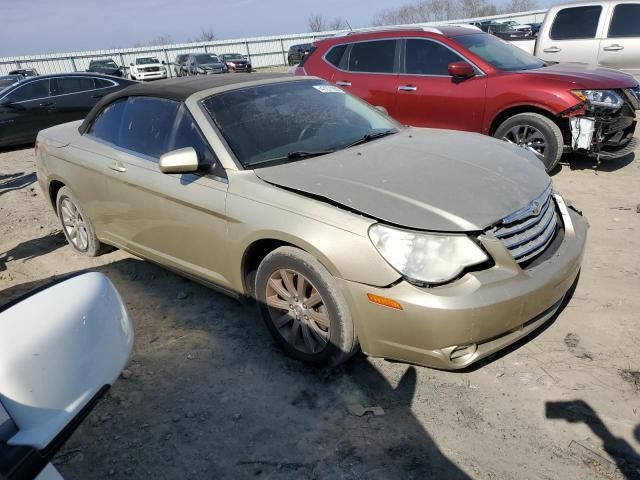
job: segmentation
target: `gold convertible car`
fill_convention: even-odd
[[[478,134],[403,127],[382,112],[320,79],[272,74],[233,75],[170,80],[134,85],[102,99],[83,122],[68,123],[39,132],[36,148],[38,181],[57,212],[69,242],[76,251],[93,257],[115,246],[233,295],[255,297],[270,333],[289,355],[316,365],[338,365],[360,348],[367,354],[445,369],[460,369],[530,333],[553,316],[578,276],[586,239],[587,221],[554,190],[539,161],[530,152]]]

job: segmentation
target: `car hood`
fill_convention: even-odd
[[[542,76],[551,79],[565,81],[579,88],[601,88],[605,89],[620,88],[628,88],[637,85],[638,81],[632,76],[617,70],[587,64],[571,63],[561,63],[534,70],[530,70],[525,73]]]
[[[539,160],[530,153],[501,141],[477,134],[444,130],[407,128],[400,133],[331,154],[279,165],[255,169],[255,174],[264,181],[302,193],[318,197],[390,224],[421,230],[460,232],[483,230],[510,214],[526,206],[549,186],[550,180]]]

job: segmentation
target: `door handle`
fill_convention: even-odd
[[[108,165],[108,167],[112,170],[116,171],[117,172],[126,172],[126,168],[119,162],[114,162]]]
[[[614,44],[609,46],[603,47],[603,50],[608,51],[617,51],[625,49],[623,48],[625,47],[618,44]]]
[[[417,89],[417,87],[416,86],[408,85],[402,85],[404,86],[399,86],[398,89],[400,91],[416,91]]]
[[[543,50],[544,52],[549,53],[556,53],[561,51],[561,48],[554,46],[547,48]]]
[[[44,107],[46,107],[51,106],[55,104],[55,102],[42,102],[44,103],[40,103],[39,106]]]
[[[338,86],[351,86],[351,82],[345,81],[337,81],[336,84]]]

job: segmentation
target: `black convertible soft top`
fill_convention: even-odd
[[[78,129],[81,134],[85,133],[98,113],[107,105],[121,98],[132,96],[152,96],[182,102],[195,93],[212,88],[263,80],[270,80],[280,78],[291,78],[290,75],[279,73],[236,73],[232,74],[224,74],[176,78],[146,83],[139,83],[130,86],[106,96],[97,103],[88,114]]]

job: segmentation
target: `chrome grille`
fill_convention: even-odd
[[[552,194],[551,183],[544,193],[526,207],[508,216],[496,227],[489,232],[501,241],[510,252],[515,260],[519,263],[525,262],[543,253],[552,241],[557,229],[559,218],[557,213],[555,201]]]

